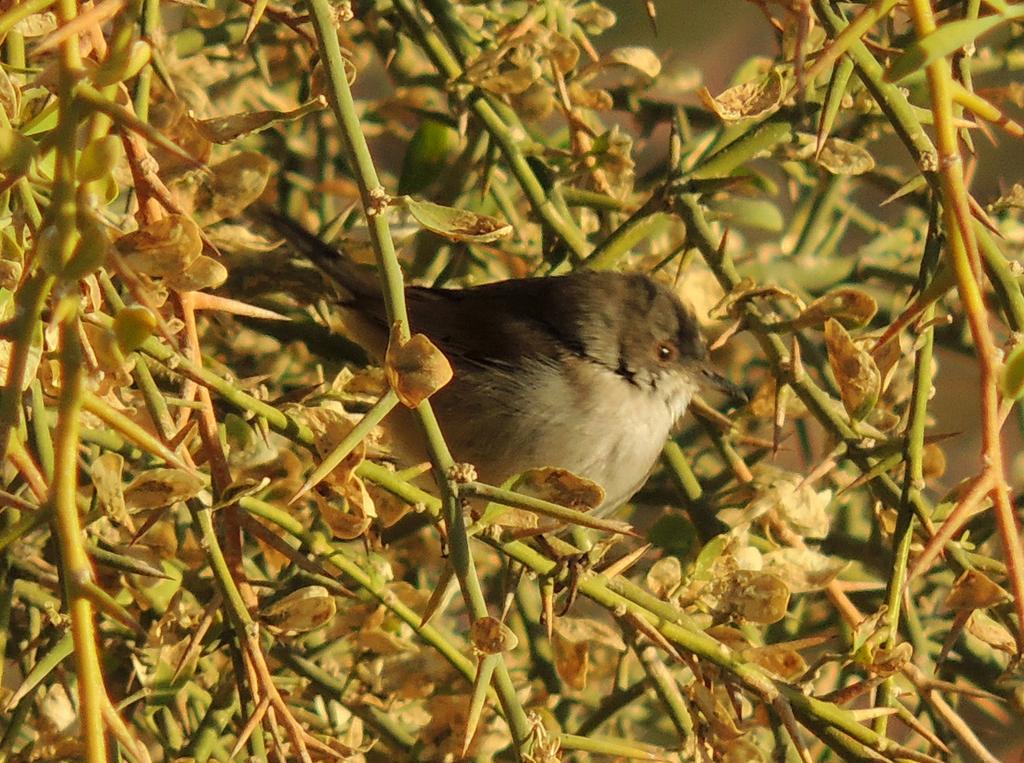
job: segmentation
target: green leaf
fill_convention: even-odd
[[[722,221],[731,226],[759,229],[771,232],[781,232],[785,225],[783,216],[775,204],[763,199],[748,199],[732,197],[709,203],[708,208],[714,212],[714,218]]]
[[[17,131],[9,127],[0,127],[0,174],[7,176],[15,176],[25,174],[31,166],[32,161],[36,155],[36,146],[34,142]]]
[[[655,522],[648,534],[648,540],[656,546],[673,555],[684,558],[689,554],[698,541],[696,528],[686,517],[679,514],[666,514]]]
[[[945,24],[907,47],[904,53],[895,60],[886,74],[886,79],[891,82],[895,82],[925,67],[936,60],[974,42],[974,40],[1007,20],[1022,15],[1024,8],[1018,8],[1004,16],[993,16],[977,19],[966,19]]]
[[[458,145],[458,133],[447,125],[434,119],[425,119],[419,126],[409,143],[402,165],[398,187],[398,194],[403,195],[418,193],[431,184],[439,175],[449,157]]]
[[[1008,399],[1018,399],[1024,396],[1024,343],[1017,345],[1010,351],[1005,360],[999,378],[1000,388],[1004,396]]]
[[[406,196],[403,203],[415,220],[426,229],[452,240],[480,243],[488,243],[511,234],[512,226],[503,220],[469,211],[452,208]]]

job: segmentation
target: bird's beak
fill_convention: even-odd
[[[706,365],[702,365],[699,370],[699,381],[705,385],[715,388],[726,394],[732,402],[742,405],[749,402],[749,397],[738,385],[718,373],[712,368]]]

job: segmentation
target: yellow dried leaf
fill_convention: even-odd
[[[867,667],[875,674],[884,678],[899,672],[909,662],[913,655],[913,647],[907,642],[900,642],[890,649],[880,648],[873,652],[871,664]]]
[[[377,628],[361,630],[354,639],[359,647],[381,655],[395,655],[418,651],[418,647],[409,641],[389,632]]]
[[[650,79],[656,78],[661,71],[661,62],[657,55],[649,48],[637,46],[627,46],[613,49],[606,57],[607,63],[627,66],[640,72]]]
[[[743,515],[752,520],[766,513],[804,538],[823,538],[828,535],[830,524],[828,509],[833,494],[831,490],[817,490],[800,475],[783,473],[772,478],[758,498],[749,504]]]
[[[298,119],[308,114],[325,108],[327,100],[322,96],[310,101],[291,111],[265,110],[241,113],[207,119],[195,119],[192,114],[188,115],[198,133],[211,142],[221,144],[227,144],[243,136],[260,131],[276,123]]]
[[[605,491],[600,485],[565,469],[552,467],[526,470],[516,482],[514,488],[517,492],[574,509],[584,511],[600,506],[605,501]]]
[[[387,528],[393,526],[410,512],[414,510],[413,506],[390,492],[379,488],[373,485],[366,485],[369,495],[375,507],[381,528]]]
[[[425,335],[415,334],[406,341],[402,339],[400,325],[396,323],[392,330],[391,336],[385,356],[385,372],[389,383],[396,393],[400,401],[409,408],[415,408],[451,380],[453,373],[450,363],[440,350]]]
[[[116,247],[127,266],[137,273],[160,278],[176,275],[186,270],[203,250],[199,227],[190,218],[180,215],[170,215],[153,222],[134,232],[121,237],[116,241]]]
[[[717,756],[714,758],[722,763],[763,763],[766,759],[763,746],[744,735],[734,738],[721,739],[716,747]]]
[[[680,586],[682,579],[682,568],[679,559],[674,556],[668,556],[659,560],[651,567],[646,576],[645,583],[654,595],[666,600]]]
[[[837,138],[829,138],[824,144],[816,159],[817,163],[833,175],[840,175],[851,176],[863,174],[874,169],[875,161],[869,152],[860,145]]]
[[[793,680],[805,674],[809,666],[799,652],[784,645],[772,645],[765,647],[751,649],[743,651],[745,657],[784,680]]]
[[[960,575],[954,583],[950,592],[945,601],[945,606],[950,609],[959,611],[991,607],[1009,600],[1010,596],[1007,592],[983,573],[977,570],[969,569]]]
[[[205,483],[201,477],[179,469],[157,468],[147,470],[136,477],[127,487],[124,492],[126,504],[136,510],[163,508],[173,503],[193,497],[205,487]]]
[[[738,569],[721,578],[712,581],[701,594],[715,612],[722,616],[734,618],[743,621],[766,625],[779,621],[785,616],[788,607],[790,592],[785,583],[773,574],[759,571]]]
[[[1001,196],[987,207],[990,211],[999,212],[1009,209],[1024,209],[1024,186],[1020,183],[1014,183],[1009,192]]]
[[[593,36],[599,35],[616,24],[617,18],[615,12],[597,2],[586,2],[569,9],[577,23],[581,25],[587,34]]]
[[[716,97],[711,95],[706,88],[701,88],[698,92],[705,105],[713,111],[725,122],[736,122],[741,120],[761,117],[778,107],[784,95],[783,78],[777,70],[772,69],[764,79],[741,84],[728,89]]]
[[[518,643],[518,639],[512,629],[496,618],[488,616],[474,621],[471,627],[470,640],[477,652],[483,654],[494,654],[514,650]]]
[[[52,11],[45,11],[47,12],[32,14],[22,19],[12,28],[26,38],[33,38],[47,35],[56,30],[58,24],[56,16]]]
[[[587,643],[583,641],[571,641],[560,634],[556,626],[552,639],[552,646],[556,671],[561,679],[571,688],[580,691],[586,688],[587,676],[589,669],[589,652]]]
[[[1017,655],[1017,645],[1013,636],[1007,628],[980,610],[972,612],[966,624],[967,632],[991,647],[1011,655]]]
[[[416,221],[426,229],[452,240],[479,243],[488,243],[512,234],[512,226],[502,219],[462,209],[457,209],[410,197],[405,197],[402,203]]]
[[[853,420],[863,419],[874,407],[881,389],[881,376],[879,370],[870,354],[856,345],[839,321],[830,318],[825,325],[825,338],[830,366],[837,382],[844,407]]]
[[[150,309],[141,305],[128,305],[123,308],[115,315],[112,327],[118,349],[125,354],[132,352],[144,343],[151,336],[157,325],[156,318]]]
[[[20,111],[21,103],[21,91],[14,83],[5,69],[0,69],[0,107],[8,117],[8,121],[16,119]]]
[[[607,624],[590,618],[560,617],[556,622],[554,630],[564,638],[570,641],[588,643],[610,648],[617,651],[625,651],[626,647],[619,632]]]
[[[813,301],[794,322],[797,329],[822,323],[829,318],[837,319],[844,327],[852,328],[865,326],[877,312],[877,303],[868,293],[852,288],[839,288]]]
[[[922,472],[923,476],[926,480],[939,479],[945,475],[947,466],[947,460],[944,452],[938,444],[934,443],[929,443],[924,446],[922,454]]]
[[[307,632],[322,626],[334,617],[336,610],[336,604],[333,596],[322,586],[315,585],[305,587],[292,592],[262,609],[259,618],[269,626],[279,631]]]
[[[781,300],[794,303],[802,310],[803,302],[792,292],[776,285],[758,285],[749,279],[744,279],[709,310],[709,318],[716,320],[741,317],[747,302],[766,300]]]
[[[190,264],[186,270],[167,279],[167,286],[179,292],[192,291],[215,288],[223,284],[228,279],[228,272],[224,265],[212,258],[205,255],[200,255]]]
[[[800,593],[822,589],[848,566],[848,562],[828,556],[810,548],[796,548],[790,547],[773,550],[763,556],[763,570],[774,574],[783,580],[792,593]]]
[[[206,227],[225,218],[236,216],[261,196],[266,187],[273,166],[271,160],[262,154],[254,152],[243,152],[234,155],[210,167],[208,172],[194,173],[173,184],[172,190],[179,204]]]
[[[477,82],[480,87],[493,93],[501,95],[511,95],[522,93],[542,77],[543,69],[538,61],[526,61],[523,65],[504,71],[497,71],[481,77]]]
[[[90,467],[90,476],[96,491],[96,498],[103,510],[109,517],[132,533],[136,532],[135,527],[130,515],[127,510],[122,479],[124,462],[123,457],[119,454],[111,452],[105,452],[94,460]]]
[[[578,61],[580,53],[576,44],[557,32],[551,31],[547,40],[549,58],[559,72],[564,75],[574,69]]]
[[[321,517],[330,529],[333,537],[340,540],[349,541],[362,536],[370,527],[373,519],[369,516],[361,516],[343,511],[336,506],[334,501],[326,500],[321,503]]]

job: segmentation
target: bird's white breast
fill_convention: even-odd
[[[609,512],[638,491],[656,461],[673,425],[687,409],[694,390],[691,380],[674,375],[661,379],[656,389],[632,384],[621,376],[597,364],[581,361],[556,367],[544,360],[526,364],[514,374],[495,375],[484,388],[476,378],[471,386],[454,384],[444,402],[442,422],[456,458],[476,465],[482,479],[498,483],[525,469],[549,466],[565,468],[604,487],[607,498],[598,511]]]

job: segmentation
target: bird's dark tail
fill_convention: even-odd
[[[309,260],[330,280],[343,297],[348,296],[358,299],[379,299],[380,289],[375,277],[371,272],[353,262],[340,251],[306,229],[290,218],[266,206],[253,206],[246,213],[260,223],[264,224],[278,234],[292,250]]]

